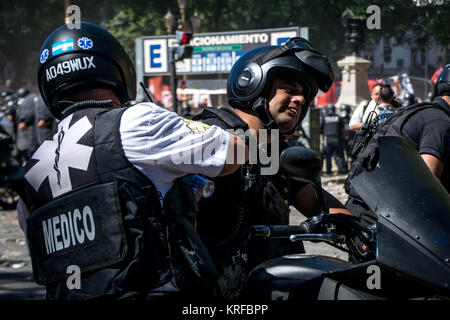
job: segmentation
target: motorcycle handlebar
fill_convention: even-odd
[[[297,226],[295,225],[271,225],[267,226],[265,225],[258,225],[252,226],[252,232],[253,236],[260,238],[284,238],[289,236],[293,234],[303,234],[308,233],[310,229],[309,225],[306,221]]]

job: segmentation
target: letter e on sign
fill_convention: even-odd
[[[69,265],[67,268],[66,273],[71,275],[67,278],[66,284],[68,289],[70,290],[77,289],[81,289],[81,271],[79,266],[75,265]]]
[[[159,68],[162,66],[161,61],[161,45],[157,44],[153,44],[155,45],[150,45],[150,63],[152,68]]]
[[[168,71],[168,67],[167,40],[165,39],[143,39],[144,61],[144,74],[161,73],[165,73]]]

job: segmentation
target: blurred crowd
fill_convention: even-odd
[[[377,84],[371,88],[371,97],[367,100],[363,100],[358,106],[354,107],[344,104],[337,107],[335,104],[330,104],[320,109],[321,147],[321,153],[325,168],[324,175],[339,174],[347,174],[351,163],[350,148],[354,138],[355,134],[364,124],[368,125],[375,122],[379,125],[392,114],[401,107],[406,107],[418,103],[424,102],[422,99],[416,97],[412,94],[406,93],[402,98],[396,97],[394,92],[389,85]],[[333,158],[337,167],[337,171],[333,171],[332,162]],[[432,95],[428,95],[425,102],[431,102]]]
[[[39,145],[52,131],[56,124],[56,120],[53,115],[49,112],[41,96],[33,86],[29,85],[26,87],[19,88],[16,90],[6,90],[1,92],[0,97],[0,147],[2,151],[1,158],[1,165],[3,169],[10,171],[17,166],[21,166],[28,161]]]

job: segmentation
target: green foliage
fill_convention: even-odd
[[[38,62],[40,47],[43,41],[51,31],[63,23],[64,16],[63,12],[64,8],[64,4],[56,0],[47,0],[39,2],[30,0],[20,0],[12,2],[0,1],[0,62],[0,72],[2,72],[6,64],[12,72],[13,85],[18,86],[35,80],[35,76],[34,68]],[[42,19],[42,17],[55,17],[55,19]]]
[[[202,20],[202,32],[215,32],[272,28],[295,26],[310,28],[310,40],[316,48],[336,61],[349,52],[344,35],[345,31],[342,21],[343,13],[365,16],[368,5],[378,5],[381,10],[381,30],[366,30],[366,48],[375,45],[381,37],[395,37],[398,43],[407,42],[420,48],[432,38],[445,47],[450,45],[450,24],[445,20],[450,14],[450,7],[447,0],[445,5],[430,5],[420,8],[416,7],[412,0],[265,0],[188,0],[186,15],[188,21],[196,8]],[[49,33],[64,22],[64,0],[17,0],[15,1],[0,1],[0,71],[1,74],[6,63],[13,67],[15,82],[22,83],[35,78],[35,70],[41,44]],[[72,0],[71,4],[78,5],[81,9],[82,20],[98,24],[106,28],[116,36],[131,56],[135,54],[135,41],[136,37],[165,34],[164,16],[169,8],[174,16],[179,17],[177,0]]]
[[[118,3],[115,7],[115,13],[113,17],[109,19],[105,26],[122,44],[129,55],[134,59],[135,53],[135,39],[139,37],[151,35],[158,35],[165,34],[164,18],[163,17],[166,12],[168,3],[167,1],[135,1],[131,2],[117,1]]]

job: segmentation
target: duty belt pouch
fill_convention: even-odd
[[[64,279],[68,277],[67,271],[69,266],[78,266],[82,274],[117,264],[125,258],[127,251],[127,242],[124,230],[119,198],[117,182],[113,182],[89,187],[63,196],[33,211],[27,222],[27,234],[33,269],[33,275],[36,282],[40,284],[46,284]],[[66,200],[70,195],[70,202]]]

